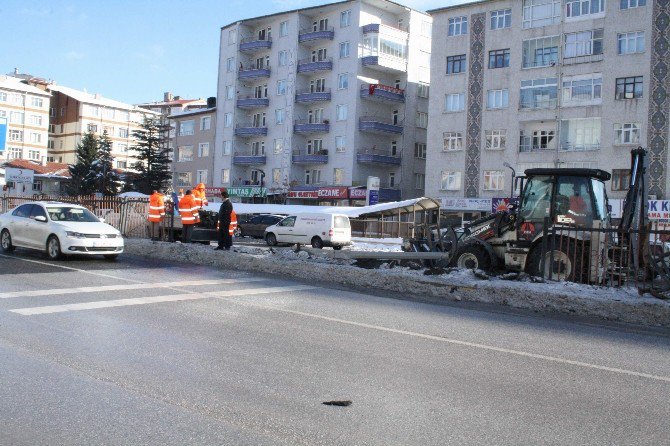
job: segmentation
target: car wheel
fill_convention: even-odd
[[[321,238],[315,236],[315,237],[312,238],[311,243],[312,247],[316,249],[322,249],[324,245],[322,240],[321,239]]]
[[[337,245],[333,246],[333,249],[336,250],[341,250],[342,248],[342,246],[340,245]]]
[[[8,230],[6,229],[5,228],[0,236],[0,244],[4,252],[10,252],[14,250],[15,248],[13,244],[12,243],[11,236]]]
[[[271,246],[275,246],[277,245],[277,241],[276,236],[272,233],[268,233],[265,238],[267,245]]]
[[[106,254],[102,256],[107,260],[113,261],[117,259],[118,258],[118,254]]]
[[[47,256],[52,260],[56,260],[62,258],[62,253],[59,240],[57,236],[53,235],[48,238],[47,244]]]

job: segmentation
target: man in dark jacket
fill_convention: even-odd
[[[214,250],[229,250],[232,245],[232,238],[229,233],[229,228],[231,221],[231,214],[233,210],[233,206],[228,194],[227,189],[222,189],[221,196],[223,200],[219,210],[218,219],[219,223],[218,236],[218,246]]]

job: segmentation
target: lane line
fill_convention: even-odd
[[[74,311],[78,311],[95,309],[128,306],[177,301],[192,300],[211,298],[250,296],[275,293],[300,291],[316,289],[318,287],[303,285],[297,285],[295,286],[273,287],[258,288],[241,290],[232,290],[211,292],[178,294],[147,297],[120,299],[77,303],[69,304],[11,309],[8,311],[26,316]]]
[[[316,314],[273,307],[247,302],[230,300],[235,304],[291,314],[306,317],[385,332],[415,337],[418,338],[485,350],[547,361],[603,371],[666,382],[670,383],[670,376],[666,376],[643,373],[620,368],[603,366],[589,363],[533,353],[517,350],[509,349],[444,337],[397,329],[370,324],[335,318]]]
[[[0,299],[20,297],[54,296],[58,295],[87,293],[113,291],[131,290],[135,290],[151,288],[177,288],[191,286],[218,285],[219,284],[233,284],[249,282],[256,282],[266,280],[262,278],[246,278],[244,279],[221,279],[186,281],[163,282],[157,283],[145,283],[114,285],[84,287],[68,288],[44,289],[36,290],[20,291],[0,293]]]

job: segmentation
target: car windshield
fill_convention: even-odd
[[[99,222],[99,219],[92,213],[86,209],[77,207],[65,206],[60,206],[56,207],[47,207],[47,211],[51,220],[54,221],[83,222]]]

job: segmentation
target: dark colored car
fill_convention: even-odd
[[[265,230],[267,227],[275,224],[284,218],[284,216],[278,215],[256,215],[245,223],[240,225],[241,235],[256,238],[264,238],[265,234]]]

